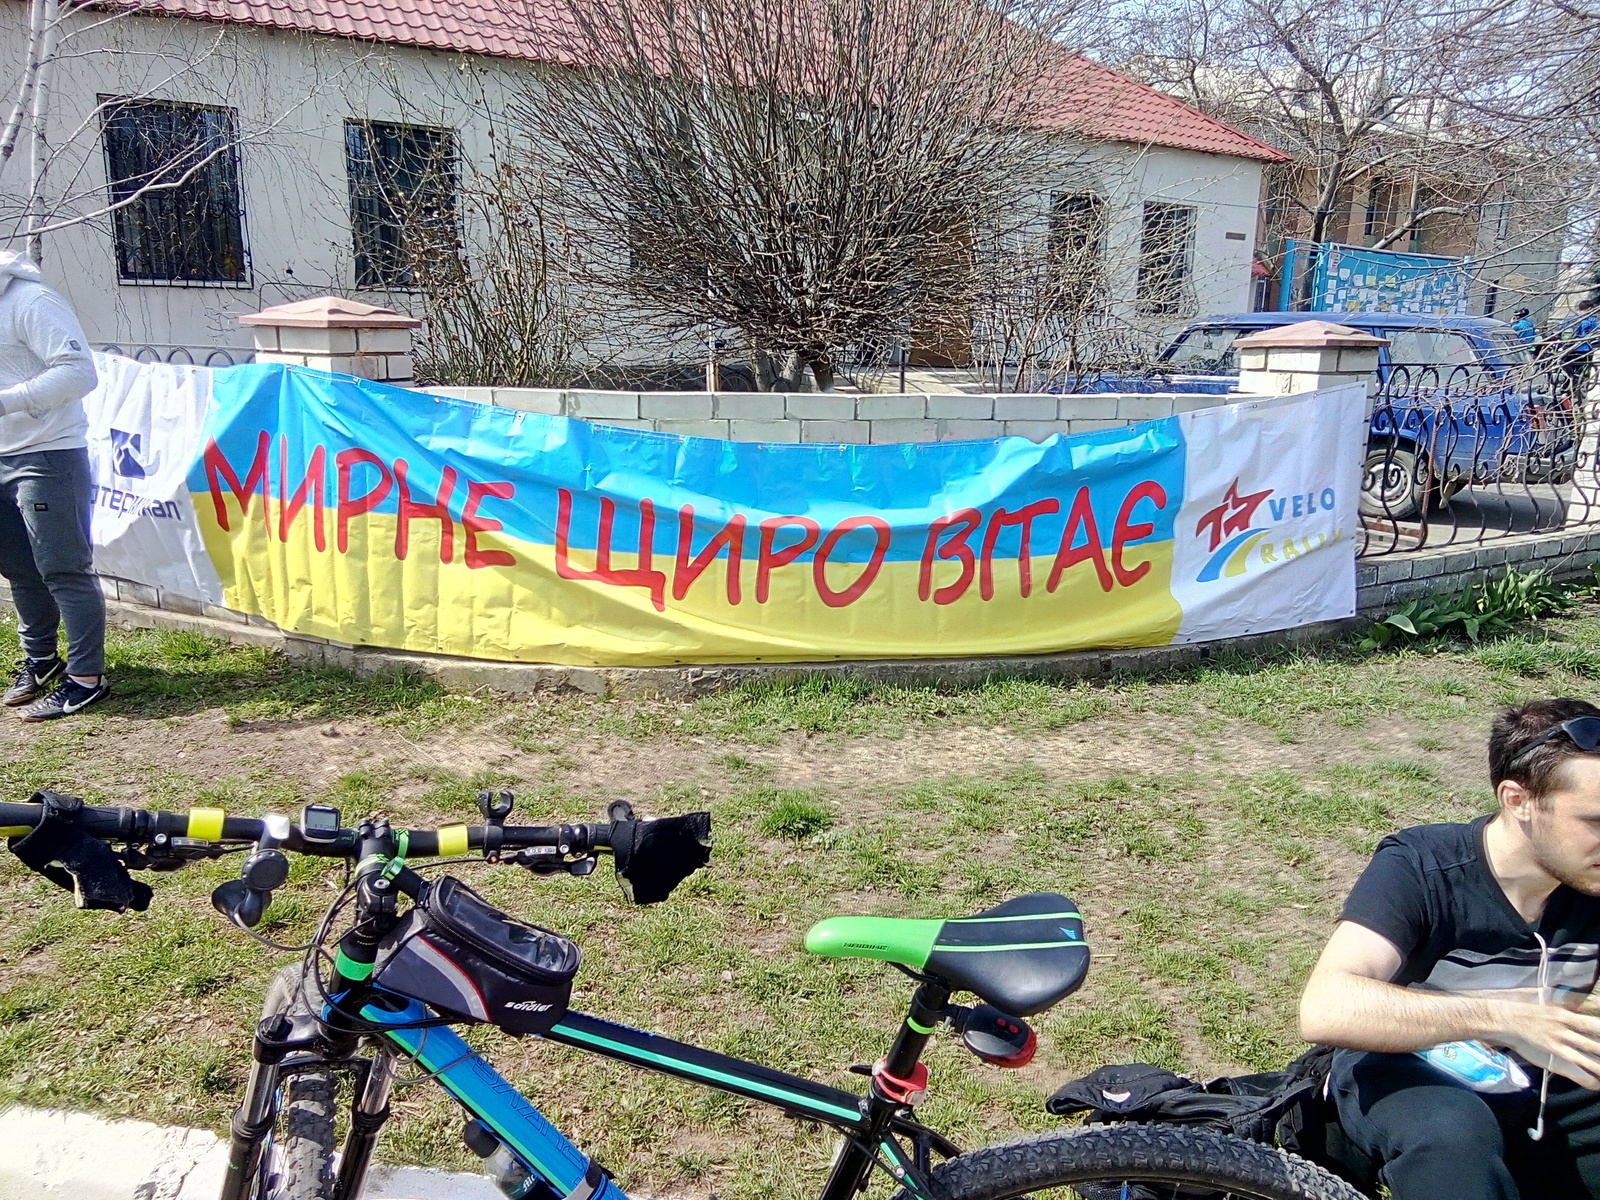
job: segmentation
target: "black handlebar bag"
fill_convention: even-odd
[[[510,918],[453,876],[443,876],[425,887],[413,907],[380,943],[371,982],[423,1002],[445,1015],[492,1024],[514,1034],[544,1033],[567,1011],[573,979],[581,962],[577,944],[555,933]]]

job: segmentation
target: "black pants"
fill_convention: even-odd
[[[1381,1165],[1380,1176],[1395,1200],[1587,1200],[1600,1197],[1600,1093],[1587,1091],[1557,1076],[1551,1079],[1543,1139],[1535,1143],[1528,1135],[1538,1116],[1538,1074],[1531,1089],[1506,1095],[1475,1093],[1413,1055],[1339,1051],[1334,1060],[1331,1089],[1345,1133],[1353,1143]]]

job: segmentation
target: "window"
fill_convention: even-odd
[[[1153,201],[1144,204],[1138,263],[1136,298],[1141,312],[1151,314],[1179,312],[1184,306],[1187,294],[1190,252],[1196,210],[1189,206]]]
[[[248,283],[248,267],[244,247],[235,115],[234,110],[166,101],[101,97],[103,116],[102,137],[111,200],[114,206],[112,221],[120,277],[134,282]]]
[[[1211,326],[1191,330],[1168,352],[1165,361],[1168,366],[1188,374],[1232,374],[1237,372],[1237,361],[1233,343],[1243,333],[1239,329]]]
[[[443,256],[456,263],[457,166],[454,134],[450,130],[367,121],[351,121],[346,123],[346,147],[357,288],[413,287],[421,270]]]
[[[1073,291],[1089,292],[1098,288],[1106,220],[1106,203],[1101,197],[1091,194],[1057,194],[1052,201],[1048,240],[1050,265],[1058,283]]]
[[[1388,357],[1391,365],[1408,367],[1414,371],[1419,368],[1435,368],[1442,377],[1455,377],[1455,372],[1462,369],[1468,374],[1476,374],[1481,368],[1481,358],[1471,341],[1460,333],[1423,329],[1382,330],[1379,335],[1389,337]]]

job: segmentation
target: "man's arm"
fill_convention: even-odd
[[[31,352],[41,361],[44,369],[32,378],[0,390],[0,411],[7,414],[24,411],[35,417],[43,417],[51,410],[80,399],[96,387],[97,375],[82,329],[69,307],[51,293],[43,292],[30,300],[18,315],[19,333]]]
[[[1309,1042],[1361,1050],[1404,1053],[1451,1041],[1474,1040],[1515,1050],[1535,1066],[1544,1066],[1589,1089],[1600,1090],[1600,1018],[1561,1007],[1481,995],[1455,996],[1400,987],[1390,982],[1401,968],[1403,956],[1387,938],[1352,921],[1340,921],[1312,972],[1301,997],[1300,1033]]]

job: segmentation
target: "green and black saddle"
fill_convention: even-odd
[[[967,990],[1002,1011],[1022,1018],[1046,1010],[1079,988],[1086,974],[1090,957],[1079,910],[1073,902],[1055,893],[1035,893],[1014,898],[975,916],[945,920],[844,916],[825,919],[809,929],[804,942],[806,950],[819,955],[875,959],[894,963],[946,982],[952,990]]]

